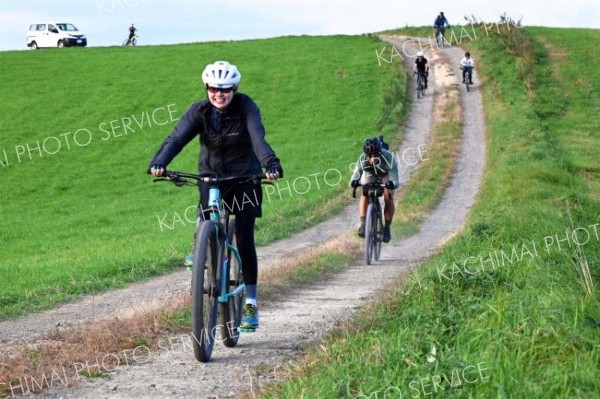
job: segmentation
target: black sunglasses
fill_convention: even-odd
[[[219,91],[226,94],[229,93],[235,89],[233,87],[223,88],[209,87],[211,86],[207,87],[207,91],[208,91],[213,94],[219,92]]]

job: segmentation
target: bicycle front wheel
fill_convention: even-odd
[[[238,295],[229,297],[228,302],[219,304],[220,310],[219,309],[221,335],[224,345],[228,347],[233,347],[237,344],[239,337],[238,329],[241,323],[243,308],[245,297],[243,289]],[[226,252],[227,256],[225,264],[225,271],[224,276],[229,280],[227,286],[228,292],[232,292],[243,283],[243,277],[242,268],[235,253],[229,247]],[[235,247],[235,219],[230,219],[228,226],[228,240],[231,245]]]
[[[383,239],[383,228],[381,212],[381,207],[379,203],[374,206],[374,214],[372,217],[373,223],[372,223],[374,231],[374,259],[379,262],[381,252],[381,248]]]
[[[375,205],[371,203],[368,205],[365,223],[365,256],[367,265],[371,265],[373,257],[374,252],[375,236],[373,227],[376,223],[376,219],[373,218],[373,210]]]
[[[204,221],[199,225],[196,240],[194,254],[192,280],[192,327],[194,355],[199,362],[208,362],[211,356],[215,339],[218,305],[218,293],[217,276],[222,250],[219,238],[219,227],[217,223],[210,221]]]

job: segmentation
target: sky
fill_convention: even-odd
[[[26,39],[28,26],[33,23],[54,22],[70,22],[86,35],[89,46],[102,46],[119,45],[127,38],[129,25],[133,22],[138,29],[138,45],[148,45],[263,38],[292,35],[362,34],[407,26],[431,25],[439,11],[443,11],[451,24],[465,24],[464,16],[468,15],[489,23],[496,22],[504,13],[525,25],[560,27],[600,28],[600,0],[454,0],[441,7],[441,2],[426,2],[402,0],[374,0],[362,1],[340,0],[139,0],[0,0],[0,50],[27,50]]]

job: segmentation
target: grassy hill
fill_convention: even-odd
[[[378,64],[373,50],[382,47],[373,37],[333,36],[329,37],[288,37],[265,40],[128,48],[74,48],[0,53],[2,91],[0,95],[3,111],[0,117],[0,204],[0,320],[44,308],[81,294],[112,288],[178,267],[192,243],[194,211],[198,196],[196,189],[179,189],[167,184],[153,184],[145,172],[148,162],[190,104],[203,98],[200,74],[206,64],[223,58],[239,66],[242,76],[241,91],[250,95],[260,106],[269,141],[281,159],[287,177],[265,191],[265,217],[258,222],[257,241],[262,244],[288,235],[330,215],[345,203],[350,163],[356,160],[364,138],[383,129],[396,100],[402,109],[403,98],[385,99],[392,87],[404,88],[400,69]],[[172,164],[172,169],[195,172],[197,168],[198,145],[192,142]]]
[[[600,398],[600,308],[598,298],[600,279],[600,119],[597,114],[600,104],[600,31],[586,29],[504,28],[498,33],[478,36],[478,40],[464,40],[462,46],[475,56],[484,99],[488,141],[488,157],[482,190],[464,232],[447,245],[440,255],[409,275],[407,283],[361,314],[358,320],[331,335],[324,344],[310,350],[300,368],[297,362],[288,370],[291,380],[264,393],[262,397],[345,398]],[[431,29],[411,29],[392,32],[406,35],[430,33]]]

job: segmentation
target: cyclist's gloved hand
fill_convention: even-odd
[[[385,187],[389,190],[390,190],[390,191],[395,189],[396,188],[394,182],[390,180],[389,180],[385,183]]]
[[[267,167],[266,175],[269,180],[273,180],[284,177],[283,176],[283,170],[280,164],[278,163],[274,163]]]
[[[357,179],[353,179],[351,182],[351,186],[352,188],[356,188],[360,186],[360,181]]]
[[[163,175],[165,171],[165,165],[161,164],[153,164],[150,168],[149,173],[153,175],[154,177],[158,177],[163,176]]]

